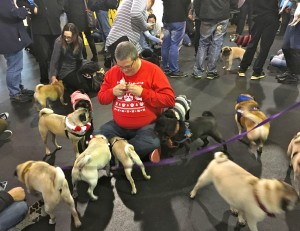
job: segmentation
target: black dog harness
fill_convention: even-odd
[[[111,147],[112,148],[115,143],[121,140],[126,140],[123,138],[118,139],[114,140],[114,142],[112,142]]]

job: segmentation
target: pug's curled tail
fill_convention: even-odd
[[[47,114],[52,114],[55,112],[51,109],[47,108],[43,108],[39,113],[39,117],[40,117]]]
[[[36,84],[35,91],[35,92],[39,92],[40,88],[44,86],[44,84],[38,84],[37,86]]]
[[[65,176],[64,173],[60,167],[56,167],[56,176],[54,182],[54,186],[55,190],[62,190],[64,184],[66,179],[65,180]]]
[[[143,164],[140,158],[136,152],[135,151],[133,145],[129,144],[126,144],[124,150],[125,148],[125,153],[127,154],[129,158],[131,158],[133,162],[139,166],[143,166]]]
[[[90,162],[91,158],[91,155],[85,155],[84,157],[79,160],[76,164],[76,166],[80,169],[82,169],[86,164]]]
[[[221,163],[227,161],[228,160],[228,156],[226,155],[222,152],[216,152],[214,155],[214,157],[217,163]]]

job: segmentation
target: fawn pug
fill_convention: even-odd
[[[259,105],[254,99],[252,95],[246,94],[241,94],[237,99],[235,107],[236,112],[235,115],[235,119],[238,129],[240,135],[243,129],[248,131],[247,136],[248,140],[249,140],[251,145],[256,147],[258,156],[261,156],[263,146],[267,139],[269,134],[270,127],[270,123],[268,122],[254,129],[253,128],[263,121],[267,119],[266,115],[259,109]]]
[[[251,174],[233,162],[229,160],[225,154],[221,152],[216,152],[215,157],[199,177],[196,184],[190,193],[190,198],[195,198],[197,191],[210,183],[213,183],[216,189],[221,196],[230,206],[231,211],[234,215],[238,215],[238,223],[243,226],[247,223],[251,231],[257,231],[257,222],[262,221],[267,215],[272,216],[276,214],[282,213],[288,210],[292,210],[299,199],[298,194],[292,186],[282,181],[275,179],[260,179]]]
[[[244,55],[245,51],[243,48],[237,47],[232,47],[226,46],[221,49],[221,57],[225,65],[222,69],[231,70],[232,66],[233,60],[237,59],[242,60]]]
[[[121,162],[124,168],[125,174],[130,183],[132,188],[131,193],[136,195],[137,191],[137,190],[133,179],[131,175],[133,165],[136,164],[139,166],[145,179],[149,180],[152,177],[148,175],[147,176],[144,165],[137,153],[135,151],[133,145],[129,144],[125,139],[116,136],[111,139],[110,140],[112,152],[115,157],[116,164],[115,168],[119,168],[119,161]]]
[[[25,184],[27,189],[29,193],[35,191],[41,193],[44,201],[45,207],[45,211],[50,217],[49,224],[55,224],[55,219],[54,210],[61,200],[67,203],[74,219],[75,226],[77,227],[81,226],[77,211],[76,212],[74,201],[71,195],[69,188],[68,183],[63,172],[61,168],[52,166],[45,162],[41,161],[27,161],[18,165],[17,165],[15,173],[19,181]]]
[[[72,171],[72,183],[74,187],[73,191],[73,195],[76,195],[77,191],[77,182],[80,180],[87,182],[89,184],[88,193],[93,201],[99,199],[93,192],[97,184],[99,178],[98,174],[98,170],[102,169],[102,168],[106,167],[106,170],[108,177],[110,173],[110,167],[109,163],[111,158],[111,153],[109,147],[109,143],[106,137],[102,135],[96,135],[89,141],[87,149],[78,156],[75,161]]]
[[[60,99],[61,104],[63,105],[67,105],[68,104],[64,102],[64,86],[62,81],[60,79],[57,83],[53,84],[43,85],[45,84],[39,84],[36,86],[34,95],[35,101],[39,103],[40,107],[38,105],[37,106],[38,111],[39,109],[47,107],[47,104],[51,109],[51,106],[47,100],[56,101],[54,100]]]
[[[290,164],[293,168],[294,174],[294,186],[298,194],[299,194],[300,172],[300,133],[299,131],[296,135],[291,141],[288,147],[287,154],[291,161]]]
[[[57,144],[56,137],[58,135],[70,139],[73,145],[74,151],[77,157],[79,154],[78,147],[78,143],[82,138],[90,127],[90,114],[88,110],[84,108],[80,108],[71,113],[67,116],[56,114],[51,109],[45,108],[39,112],[39,121],[38,126],[40,134],[45,146],[46,155],[49,155],[51,153],[49,148],[47,144],[47,139],[49,132],[52,136],[52,141],[54,145],[55,145],[57,149],[63,148]]]

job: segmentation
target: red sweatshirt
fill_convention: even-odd
[[[167,78],[160,68],[154,64],[144,60],[143,60],[140,68],[136,74],[132,76],[126,76],[117,65],[111,68],[105,75],[104,81],[98,94],[98,99],[101,104],[106,105],[112,103],[112,110],[113,118],[120,127],[127,129],[138,129],[147,125],[155,121],[158,115],[162,112],[163,108],[173,107],[175,103],[175,97],[174,92]],[[141,97],[137,97],[128,92],[122,97],[117,98],[117,97],[113,95],[113,88],[119,83],[123,77],[126,83],[133,83],[142,87],[143,89]]]

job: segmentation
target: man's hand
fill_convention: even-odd
[[[140,97],[142,93],[143,89],[141,86],[133,84],[128,84],[127,89],[127,91],[134,95],[135,96],[136,96]]]
[[[25,192],[23,188],[21,187],[16,187],[7,192],[13,197],[14,201],[23,201],[25,198]]]
[[[126,83],[121,83],[117,85],[113,88],[113,95],[117,97],[120,97],[124,95],[127,89],[127,87]]]
[[[52,76],[51,79],[51,84],[55,84],[59,82],[58,81],[56,77],[57,76]]]
[[[295,11],[293,21],[288,25],[293,26],[297,25],[297,24],[300,20],[300,2],[299,4],[298,2],[297,7]]]

